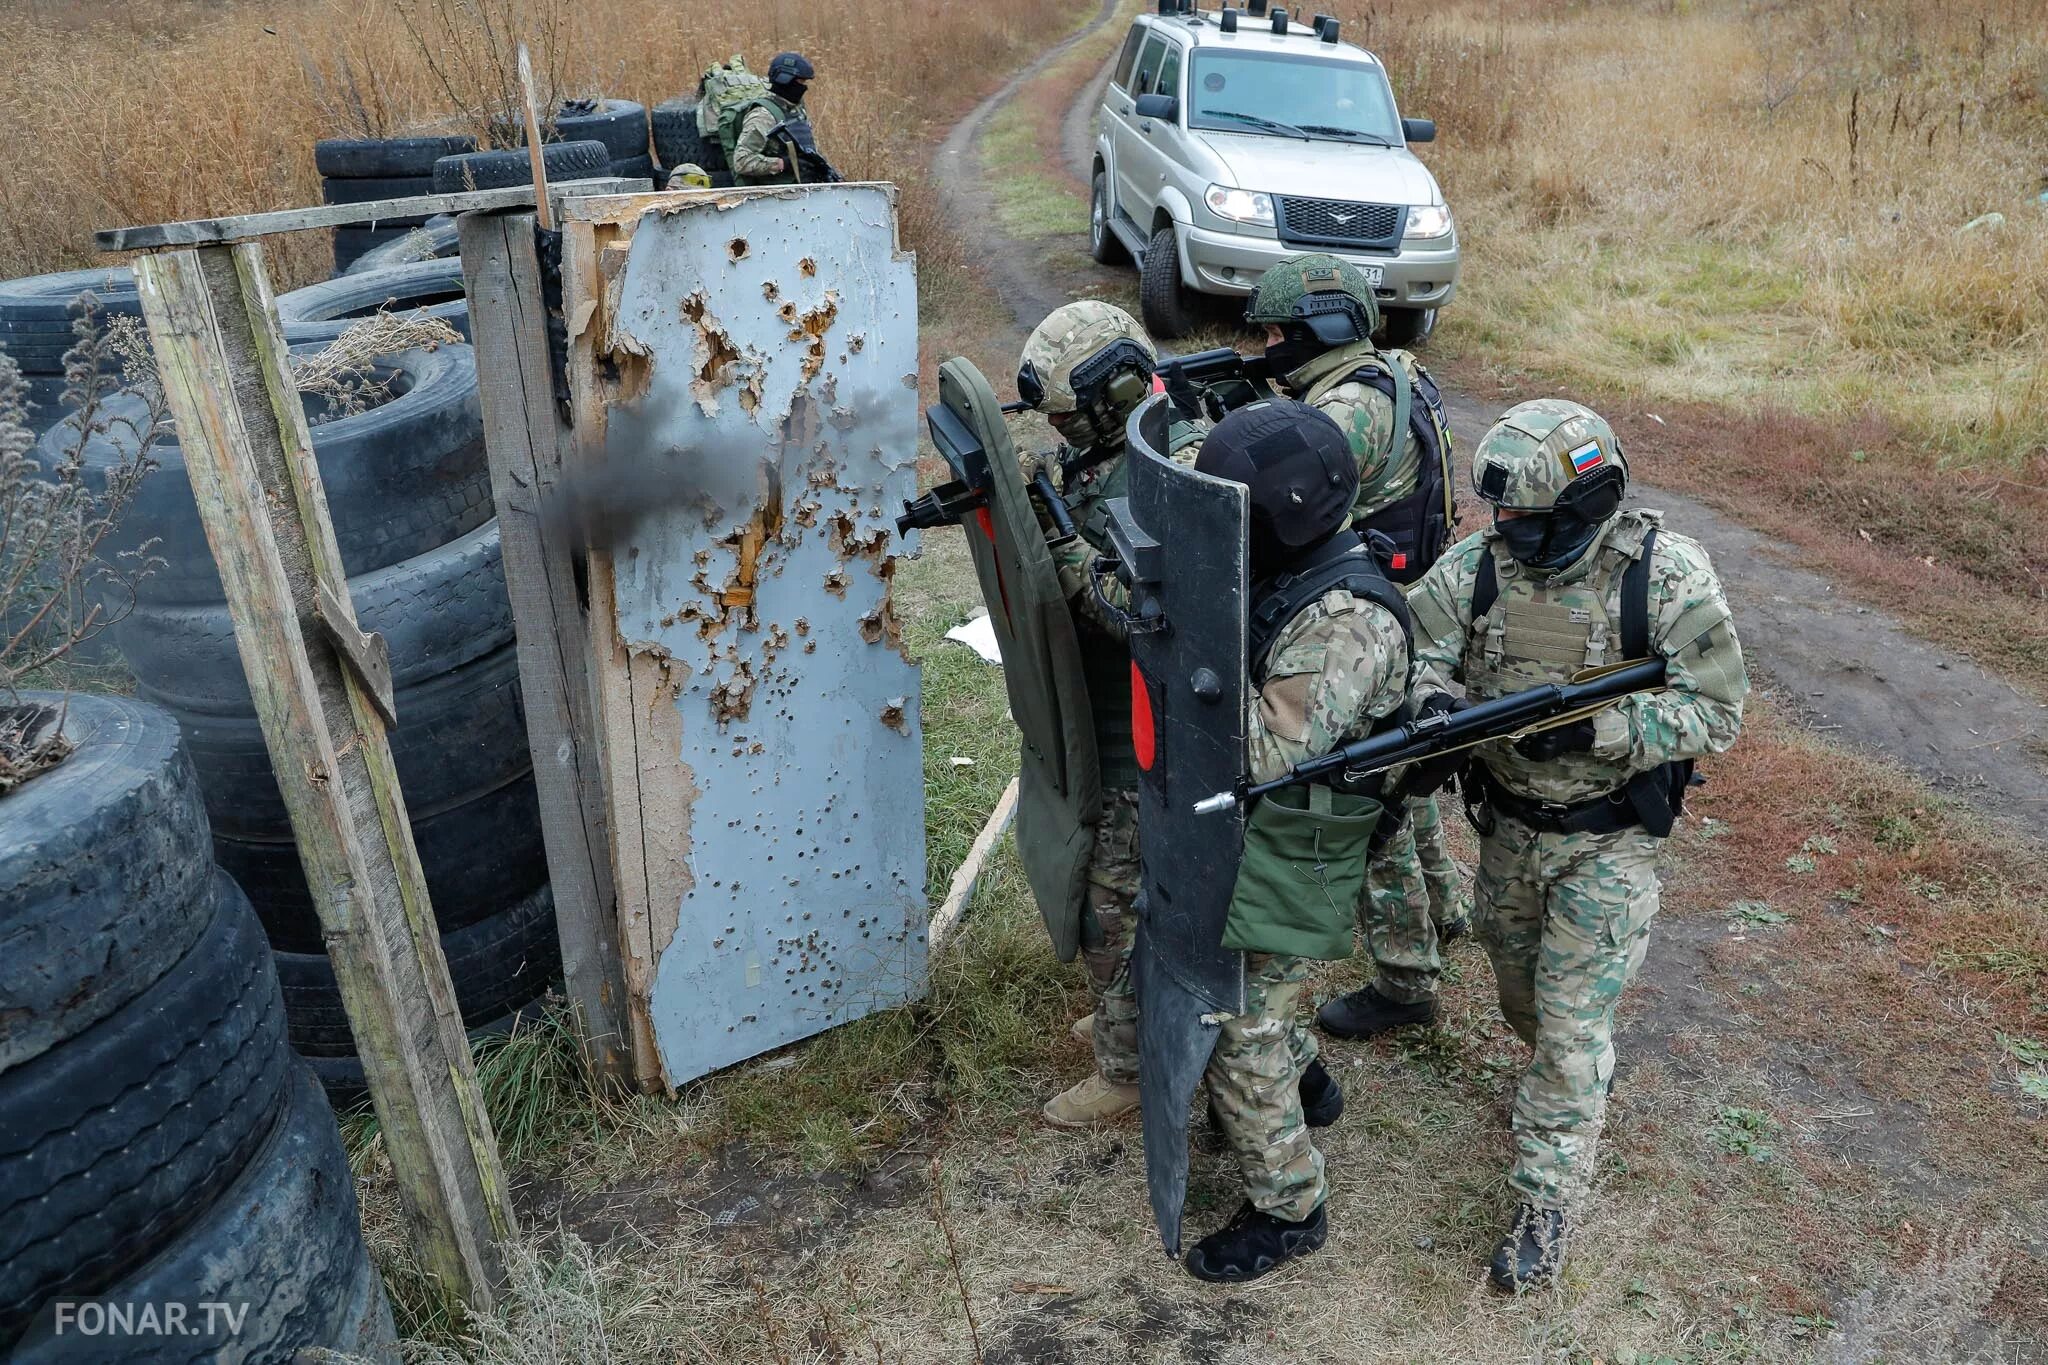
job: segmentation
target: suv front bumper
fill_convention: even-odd
[[[1316,251],[1326,251],[1359,266],[1380,270],[1379,303],[1390,308],[1436,309],[1449,302],[1454,294],[1461,257],[1455,234],[1439,245],[1407,247],[1394,256],[1288,245],[1275,238],[1248,236],[1191,226],[1182,228],[1184,283],[1204,294],[1250,295],[1265,270],[1285,260]]]

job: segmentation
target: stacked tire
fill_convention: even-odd
[[[287,340],[294,343],[332,339],[353,322],[385,310],[400,314],[421,314],[446,322],[467,340],[469,336],[469,315],[463,268],[458,255],[450,254],[373,269],[353,269],[332,279],[285,294],[276,303]],[[423,229],[416,244],[408,239],[367,254],[362,260],[371,260],[379,254],[431,243],[435,229]]]
[[[621,99],[590,99],[566,101],[557,111],[552,136],[545,140],[557,143],[596,141],[606,146],[610,175],[621,178],[653,178],[655,166],[650,153],[650,131],[648,110],[639,103]]]
[[[698,127],[698,100],[694,97],[682,97],[657,104],[651,114],[651,129],[656,161],[665,172],[685,164],[695,164],[708,173],[714,187],[729,187],[734,183],[722,146],[716,139],[703,136]]]
[[[353,1182],[329,1103],[287,1046],[283,998],[261,926],[235,882],[213,865],[202,795],[172,715],[128,698],[25,695],[28,704],[61,707],[70,756],[0,800],[0,1079],[0,1348],[16,1363],[164,1359],[162,1336],[92,1333],[93,1315],[121,1305],[182,1306],[178,1359],[281,1360],[312,1346],[396,1360],[396,1335],[382,1287],[361,1239]],[[206,1315],[207,1303],[247,1306],[239,1323]],[[94,1307],[60,1316],[57,1301],[94,1301]]]
[[[322,178],[323,203],[352,204],[433,194],[433,172],[436,162],[444,157],[476,151],[474,138],[448,135],[383,139],[336,138],[315,143],[315,165]],[[424,216],[402,216],[370,223],[336,228],[333,247],[335,273],[342,273],[365,252],[397,242],[425,224]]]
[[[64,386],[64,356],[76,341],[73,306],[81,293],[91,292],[97,299],[102,317],[141,316],[139,295],[128,267],[78,270],[0,281],[0,343],[27,382],[31,427],[39,433],[54,425],[62,414],[60,399]]]
[[[482,436],[474,354],[465,344],[384,358],[396,397],[365,412],[331,416],[309,399],[314,448],[358,620],[389,645],[398,716],[390,743],[463,1017],[473,1027],[494,1027],[541,996],[559,971],[559,956]],[[249,894],[276,954],[294,1045],[337,1096],[360,1094],[361,1075],[289,824],[250,697],[223,594],[174,441],[164,440],[152,450],[161,467],[142,481],[113,550],[152,540],[164,567],[140,582],[137,606],[115,631],[142,696],[177,717],[205,797],[215,856]],[[119,426],[87,443],[87,464],[98,469],[122,457]]]

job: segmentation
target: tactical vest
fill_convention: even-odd
[[[791,106],[771,95],[763,95],[747,101],[720,118],[720,140],[729,167],[745,119],[755,108],[768,108],[776,117],[776,122],[808,122],[808,112],[802,104]],[[802,182],[793,158],[787,148],[777,148],[771,143],[765,150],[771,155],[779,155],[784,162],[784,172],[760,178],[745,177],[742,182],[749,185],[772,185],[795,184]]]
[[[1087,618],[1075,619],[1082,672],[1087,684],[1102,787],[1106,791],[1136,789],[1140,775],[1134,748],[1131,685],[1131,659],[1127,643],[1100,630]],[[1110,549],[1108,502],[1127,493],[1128,474],[1124,457],[1115,455],[1100,481],[1085,492],[1086,504],[1077,510],[1076,525],[1083,539],[1100,553]],[[1063,466],[1063,483],[1086,466]]]
[[[1361,781],[1320,782],[1269,793],[1251,811],[1222,946],[1324,960],[1342,960],[1351,956],[1356,909],[1365,891],[1366,868],[1384,813],[1379,776]],[[1346,531],[1307,563],[1255,587],[1249,623],[1248,672],[1255,687],[1263,685],[1272,651],[1289,624],[1312,603],[1337,590],[1385,609],[1398,621],[1412,649],[1412,624],[1403,595],[1391,584],[1355,533]],[[1402,712],[1372,721],[1369,733],[1400,723]]]
[[[1463,665],[1467,697],[1476,703],[1548,683],[1566,682],[1583,669],[1650,657],[1652,648],[1647,591],[1661,518],[1654,512],[1624,511],[1603,536],[1592,568],[1569,583],[1532,579],[1527,588],[1503,599],[1499,584],[1502,573],[1524,573],[1493,541],[1485,545],[1476,577]],[[1514,809],[1525,801],[1563,808],[1612,798],[1618,812],[1612,829],[1639,823],[1622,801],[1625,790],[1669,784],[1671,814],[1676,813],[1692,764],[1666,764],[1648,774],[1632,774],[1610,759],[1572,752],[1539,764],[1502,742],[1478,750],[1486,775],[1506,793],[1500,803],[1536,822],[1535,813]]]
[[[1395,406],[1394,441],[1398,444],[1406,433],[1415,439],[1419,453],[1416,489],[1389,502],[1373,507],[1363,486],[1353,512],[1353,527],[1361,532],[1377,532],[1393,543],[1384,560],[1387,577],[1405,586],[1419,580],[1447,546],[1456,517],[1452,436],[1440,391],[1425,368],[1406,351],[1370,352],[1356,364],[1342,367],[1316,381],[1302,396],[1313,407],[1337,388],[1353,381],[1385,395]]]

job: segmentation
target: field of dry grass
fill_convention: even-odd
[[[1929,456],[2022,469],[2048,445],[2048,208],[2035,199],[2048,185],[2048,11],[2029,0],[1966,0],[1935,6],[1892,0],[1678,0],[1650,3],[1478,0],[1419,8],[1371,1],[1333,6],[1354,38],[1382,52],[1406,107],[1438,118],[1442,140],[1428,151],[1460,213],[1469,273],[1442,340],[1446,350],[1590,380],[1611,391],[1849,418],[1871,409],[1911,432]],[[2005,221],[1963,229],[1991,212]]]
[[[1067,31],[1077,14],[1069,0],[1022,0],[992,8],[948,2],[914,10],[873,0],[827,5],[785,0],[707,10],[646,0],[443,0],[240,0],[216,7],[175,0],[17,2],[0,6],[8,31],[0,50],[0,277],[93,264],[93,228],[294,206],[320,199],[311,147],[316,138],[367,131],[384,136],[447,119],[453,102],[432,68],[456,66],[444,46],[433,64],[402,21],[411,12],[434,49],[436,13],[488,13],[500,27],[531,39],[554,34],[542,52],[542,74],[562,92],[631,98],[649,105],[691,90],[704,66],[740,50],[759,68],[776,49],[801,48],[820,69],[811,99],[822,142],[847,174],[903,182],[905,236],[924,258],[926,293],[940,304],[950,254],[922,188],[923,146],[989,79]],[[301,284],[326,275],[325,233],[272,240],[281,280]]]

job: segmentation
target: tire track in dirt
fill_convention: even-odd
[[[1705,544],[1729,594],[1753,676],[1769,684],[1809,725],[1903,764],[1929,783],[2034,840],[2048,817],[2048,763],[2036,747],[2048,732],[2048,708],[1967,658],[1917,636],[1884,611],[1859,605],[1824,575],[1798,566],[1784,546],[1691,498],[1639,482],[1632,486],[1630,502],[1664,509],[1673,527]],[[988,121],[1066,51],[1113,19],[1117,0],[1108,0],[1087,26],[1041,55],[957,125],[941,148],[933,170],[954,228],[979,251],[1015,319],[1019,342],[1045,313],[1074,297],[1087,283],[1047,260],[1041,245],[1005,235],[992,211],[977,142]],[[1094,143],[1094,116],[1114,60],[1113,54],[1060,121],[1058,149],[1063,168],[1080,186],[1088,183]],[[1504,408],[1451,394],[1449,404],[1453,431],[1468,452]]]

